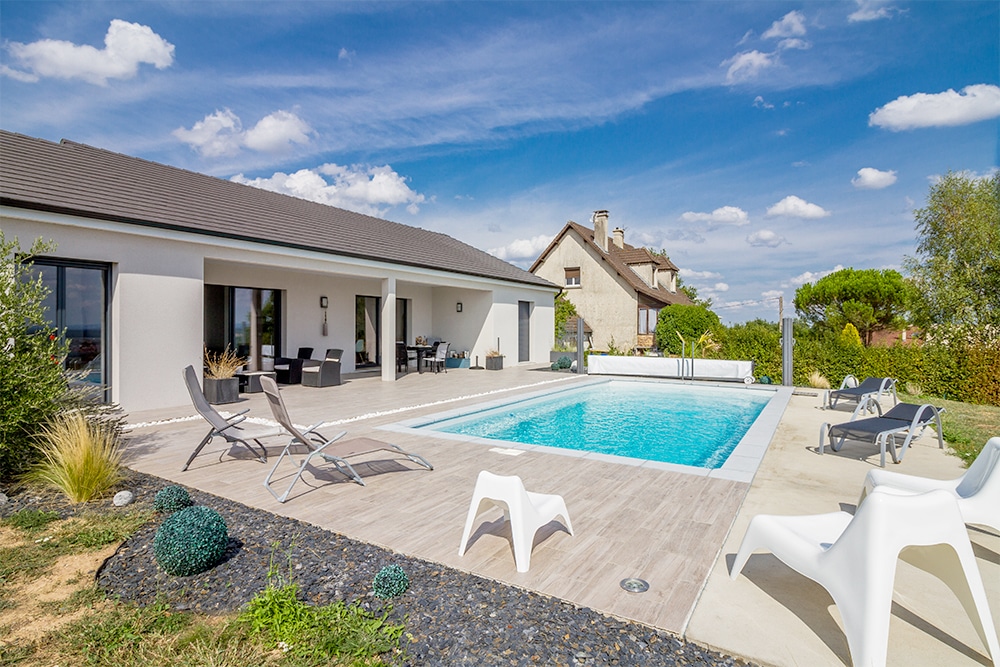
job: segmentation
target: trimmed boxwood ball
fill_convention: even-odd
[[[184,487],[173,485],[164,488],[157,493],[154,499],[154,510],[161,513],[170,514],[186,507],[192,506],[193,502],[188,492]]]
[[[376,575],[373,582],[373,590],[375,595],[380,598],[385,599],[396,597],[403,594],[409,588],[409,580],[403,569],[398,565],[393,564],[383,567]]]
[[[169,574],[177,576],[188,576],[200,573],[210,569],[220,562],[225,552],[228,542],[227,526],[223,518],[213,509],[203,506],[194,506],[177,511],[164,520],[154,538],[154,555],[159,566]]]

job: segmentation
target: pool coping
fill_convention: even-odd
[[[736,386],[732,383],[645,377],[639,379],[629,376],[604,375],[559,388],[555,393],[549,388],[496,399],[375,427],[380,430],[426,436],[432,434],[443,439],[488,446],[491,452],[512,456],[518,456],[528,451],[585,459],[746,483],[752,481],[771,442],[795,388],[777,385],[750,385]],[[534,445],[424,429],[427,424],[496,408],[514,403],[612,381],[653,382],[666,384],[724,388],[736,391],[768,391],[774,394],[721,467],[713,469],[541,445]]]

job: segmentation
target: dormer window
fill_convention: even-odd
[[[574,268],[565,268],[565,287],[581,287],[581,272],[579,267]]]

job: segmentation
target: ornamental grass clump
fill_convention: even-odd
[[[87,502],[104,494],[120,481],[122,450],[119,432],[114,424],[87,418],[81,411],[71,411],[56,415],[43,429],[37,443],[43,459],[25,476],[28,481],[61,490],[72,503]]]
[[[393,564],[384,567],[375,575],[373,582],[373,591],[376,596],[383,599],[388,599],[400,596],[409,588],[409,580],[403,569],[398,565]]]
[[[210,378],[221,379],[232,378],[247,362],[247,360],[239,356],[227,346],[223,352],[217,353],[213,353],[206,351],[204,357],[204,362],[206,369],[206,376]]]
[[[163,514],[172,514],[180,510],[193,505],[193,502],[187,490],[183,487],[176,485],[172,485],[161,489],[156,495],[154,499],[154,510]]]
[[[160,567],[169,574],[177,576],[189,576],[209,570],[222,560],[228,543],[228,530],[224,519],[213,509],[203,506],[192,506],[175,512],[164,520],[154,538],[154,552],[155,558]]]

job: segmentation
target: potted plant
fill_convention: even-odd
[[[239,379],[234,375],[246,364],[246,359],[241,358],[227,346],[223,352],[214,354],[206,350],[204,357],[205,370],[204,385],[204,394],[209,403],[214,404],[236,403],[239,399]]]
[[[502,370],[503,366],[503,356],[497,350],[489,349],[486,355],[486,364],[485,366],[486,370]]]

